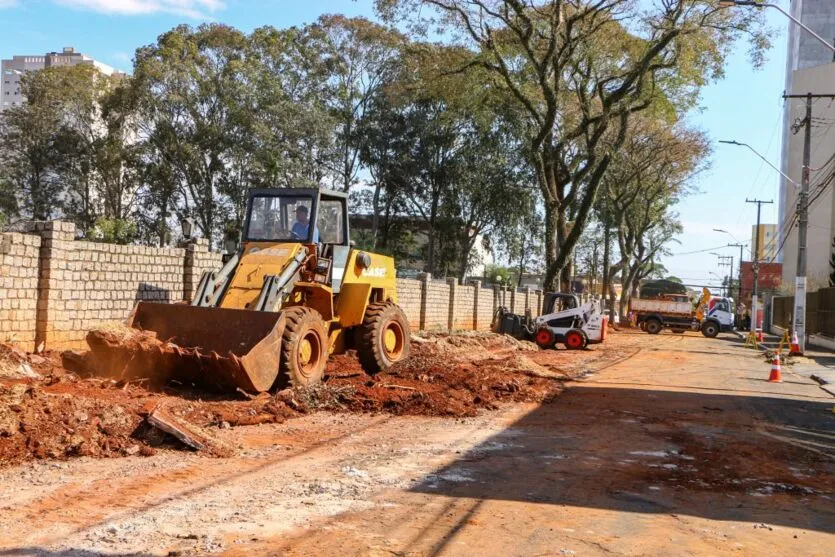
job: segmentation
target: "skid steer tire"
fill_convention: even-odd
[[[368,304],[363,322],[357,329],[356,346],[359,360],[366,373],[375,374],[388,369],[395,363],[406,359],[410,351],[410,330],[408,320],[402,309],[392,302]]]
[[[329,352],[327,326],[319,313],[315,310],[305,307],[292,307],[284,310],[286,325],[282,338],[279,381],[281,386],[306,387],[320,382],[326,367]]]
[[[551,349],[555,348],[556,342],[556,337],[552,331],[546,327],[543,327],[538,330],[535,335],[534,339],[536,344],[542,349]]]
[[[569,330],[565,335],[565,339],[564,343],[567,349],[572,350],[578,350],[582,349],[586,346],[587,340],[584,334],[580,331],[575,329],[576,330]]]

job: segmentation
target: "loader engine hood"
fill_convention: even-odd
[[[247,309],[258,297],[263,286],[265,277],[271,275],[279,275],[288,264],[292,260],[303,250],[307,249],[305,245],[298,243],[253,242],[245,244],[243,252],[230,284],[221,302],[219,307],[228,308]]]

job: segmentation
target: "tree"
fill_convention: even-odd
[[[506,91],[526,116],[528,152],[535,167],[545,212],[546,286],[553,289],[556,279],[567,285],[566,264],[588,221],[593,203],[613,156],[624,142],[633,115],[652,106],[660,90],[675,100],[678,110],[692,106],[699,89],[709,78],[721,75],[723,61],[736,37],[749,32],[758,48],[768,43],[755,26],[762,16],[754,10],[726,10],[705,0],[665,0],[649,4],[623,0],[378,0],[377,7],[386,17],[407,16],[424,32],[430,24],[439,23],[474,51],[471,60],[462,70],[475,66],[493,73],[496,86]],[[424,10],[416,9],[423,4],[435,10]]]
[[[248,83],[244,71],[246,37],[240,32],[225,25],[203,25],[195,30],[182,24],[159,37],[158,43],[137,49],[134,80],[141,94],[139,101],[148,139],[163,159],[174,168],[181,179],[184,205],[180,211],[185,214],[193,214],[202,233],[211,242],[221,229],[228,207],[218,194],[221,185],[240,169],[234,166],[235,139],[241,136],[237,128],[241,125],[241,99],[246,97]]]
[[[62,208],[61,194],[64,188],[61,171],[65,161],[63,153],[67,152],[66,135],[62,133],[64,122],[62,112],[54,108],[59,105],[56,95],[60,95],[59,83],[63,73],[62,67],[24,75],[21,80],[21,92],[27,99],[27,103],[10,107],[3,111],[0,121],[0,168],[3,183],[12,190],[8,191],[5,206],[16,216],[20,213],[37,220],[46,220],[59,216]]]
[[[381,94],[386,83],[391,81],[401,62],[401,51],[406,39],[399,33],[361,17],[349,18],[342,15],[322,15],[307,32],[321,41],[320,47],[329,59],[328,67],[333,93],[328,102],[335,124],[334,144],[338,155],[333,173],[334,186],[348,192],[358,181],[358,174],[361,168],[360,150],[363,138],[359,131],[359,123],[377,96]]]

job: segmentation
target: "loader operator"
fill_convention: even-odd
[[[310,224],[309,217],[309,211],[307,207],[303,205],[299,205],[296,209],[295,213],[296,215],[296,222],[292,227],[292,234],[298,239],[307,239]],[[312,242],[317,244],[319,240],[318,227],[314,227],[314,230]]]

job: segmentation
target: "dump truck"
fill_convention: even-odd
[[[687,330],[700,331],[705,337],[714,338],[721,332],[730,331],[734,328],[733,299],[712,296],[708,289],[704,288],[701,296],[694,306],[687,295],[677,294],[665,294],[651,298],[633,298],[630,302],[629,308],[640,328],[650,334],[657,334],[665,328],[669,328],[675,333],[682,333]]]
[[[174,369],[171,377],[216,389],[261,392],[280,385],[309,386],[321,380],[329,355],[355,348],[362,367],[369,373],[379,372],[408,357],[410,346],[410,323],[397,303],[395,261],[390,257],[355,248],[349,239],[348,194],[322,189],[269,189],[250,190],[240,245],[219,270],[203,273],[191,304],[137,303],[127,321],[129,328],[155,332],[157,338],[167,342],[171,354],[163,367]]]
[[[567,349],[574,350],[584,348],[590,344],[602,343],[605,339],[608,321],[601,313],[599,302],[594,300],[582,305],[576,295],[557,292],[545,293],[541,316],[533,318],[529,310],[523,315],[511,313],[506,307],[497,308],[491,329],[497,333],[509,335],[521,340],[534,341],[541,349],[554,349],[558,343],[562,343]]]

